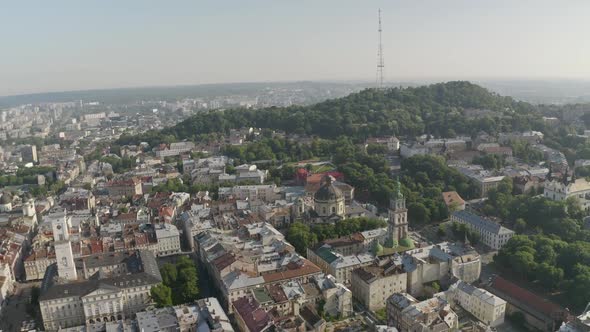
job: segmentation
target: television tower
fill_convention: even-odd
[[[381,15],[381,11],[379,8],[378,15],[378,31],[379,37],[378,52],[377,73],[377,81],[379,88],[383,88],[383,79],[384,61],[383,57],[382,38],[382,32]]]

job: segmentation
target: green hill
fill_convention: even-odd
[[[463,81],[456,81],[418,87],[379,89],[367,89],[342,98],[329,100],[310,106],[296,106],[284,108],[275,107],[256,110],[248,109],[237,109],[202,112],[170,128],[157,132],[151,132],[138,136],[123,136],[117,143],[122,144],[137,143],[142,140],[147,141],[152,144],[162,141],[186,139],[197,140],[201,135],[219,132],[227,132],[231,129],[249,126],[282,130],[291,133],[314,135],[325,138],[333,138],[343,135],[357,139],[382,135],[414,136],[426,133],[434,136],[451,137],[457,134],[472,135],[482,130],[491,133],[501,131],[543,129],[544,125],[535,111],[535,106],[493,93],[477,85]],[[476,117],[466,117],[462,111],[466,109],[484,109],[493,111],[488,115]]]

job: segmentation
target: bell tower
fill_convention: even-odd
[[[402,239],[408,237],[408,228],[407,211],[405,198],[401,192],[401,186],[398,179],[396,182],[395,192],[394,192],[390,201],[388,227],[388,244],[393,245],[399,244]]]

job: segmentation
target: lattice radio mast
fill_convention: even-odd
[[[379,88],[383,88],[383,82],[384,78],[383,74],[384,66],[383,52],[382,43],[382,32],[381,15],[381,11],[379,8],[378,15],[378,31],[379,37],[378,52],[377,73],[377,81]]]

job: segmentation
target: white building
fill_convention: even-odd
[[[416,155],[426,155],[430,154],[430,148],[417,144],[411,145],[405,144],[401,144],[400,147],[400,156],[403,158],[409,158]]]
[[[139,331],[146,332],[173,331],[186,332],[198,331],[201,332],[233,332],[234,330],[226,314],[217,299],[211,297],[199,300],[194,304],[162,308],[136,313],[137,326]]]
[[[164,256],[174,254],[181,252],[180,243],[180,235],[179,231],[176,226],[169,224],[159,224],[154,226],[157,228],[155,230],[158,248],[158,256]]]
[[[576,197],[582,208],[588,212],[590,209],[590,183],[584,177],[579,179],[576,179],[572,182],[550,181],[545,181],[544,192],[544,197],[551,200],[558,201],[563,201],[570,197]]]
[[[498,175],[494,173],[484,169],[479,165],[468,165],[470,166],[461,165],[459,166],[455,165],[454,167],[461,173],[469,178],[478,186],[480,193],[480,197],[486,197],[489,190],[497,187],[498,185],[505,177],[504,175]]]
[[[55,269],[50,267],[41,287],[41,293],[39,303],[45,331],[56,331],[62,328],[91,324],[102,324],[132,317],[138,312],[143,310],[152,303],[150,296],[150,289],[162,281],[154,255],[147,251],[137,251],[126,255],[117,255],[88,257],[79,265],[80,271],[79,276],[88,276],[88,278],[65,282],[58,280],[54,277]],[[89,265],[93,266],[91,271],[97,271],[89,276]]]
[[[351,289],[354,297],[370,310],[374,311],[385,307],[387,299],[394,293],[405,292],[407,287],[407,275],[400,266],[393,261],[389,261],[382,265],[377,264],[370,266],[363,267],[353,270],[351,280]]]
[[[514,231],[504,227],[497,223],[466,211],[457,211],[452,213],[451,217],[451,221],[468,225],[470,229],[479,233],[482,242],[489,247],[495,250],[501,249],[510,239],[515,234]]]
[[[331,246],[327,244],[315,250],[307,249],[307,256],[310,261],[320,267],[325,273],[333,275],[339,283],[350,284],[353,270],[360,267],[370,265],[373,261],[375,257],[369,253],[364,253],[348,255],[343,255],[331,250]]]
[[[452,310],[450,305],[444,298],[437,296],[420,302],[409,294],[403,293],[394,293],[387,301],[387,318],[388,326],[392,326],[403,332],[409,331],[432,332],[441,332],[454,331],[458,329],[459,325],[458,315]]]
[[[349,289],[342,284],[337,282],[335,278],[331,275],[322,274],[313,277],[313,280],[322,293],[322,295],[325,301],[323,311],[333,317],[347,317],[353,314],[352,293]]]
[[[68,217],[64,214],[63,218],[56,218],[52,220],[52,226],[56,259],[59,277],[68,280],[77,280],[77,273],[74,261],[74,257],[69,236],[69,230],[71,226],[71,217]]]
[[[171,144],[168,146],[161,146],[155,150],[156,157],[163,158],[173,156],[177,156],[183,153],[187,153],[191,151],[195,147],[194,143],[190,142],[176,142]]]
[[[400,146],[400,142],[398,138],[394,136],[389,136],[385,137],[380,137],[368,138],[366,141],[366,145],[373,144],[386,146],[389,151],[395,151],[399,150]]]
[[[219,187],[219,199],[224,199],[232,196],[236,199],[241,200],[257,201],[259,200],[266,203],[272,203],[281,198],[280,191],[278,187],[274,184],[270,184],[268,185],[246,185],[230,187]]]
[[[506,309],[506,301],[492,294],[486,290],[471,285],[462,281],[458,281],[450,287],[448,291],[446,292],[448,300],[456,303],[476,317],[479,320],[485,324],[490,326],[495,327],[503,323]]]
[[[263,184],[268,174],[268,170],[262,170],[258,169],[256,165],[243,164],[235,168],[237,175],[236,173],[235,181],[240,182],[247,181],[251,181],[258,184]],[[220,177],[219,181],[222,182],[222,177]]]

